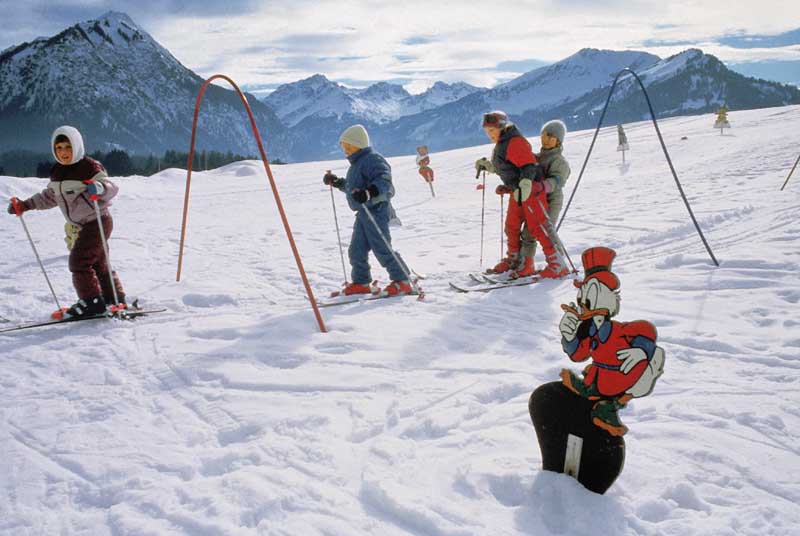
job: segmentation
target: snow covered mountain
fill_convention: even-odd
[[[485,98],[495,107],[512,114],[518,114],[528,110],[552,106],[570,101],[596,89],[608,86],[615,75],[623,68],[629,67],[637,71],[648,68],[660,61],[659,57],[645,52],[629,51],[615,51],[591,49],[584,49],[569,57],[551,65],[534,70],[488,91]]]
[[[800,90],[793,86],[746,77],[729,69],[713,55],[704,54],[700,49],[688,49],[637,72],[648,91],[658,117],[705,113],[715,111],[724,104],[730,109],[754,109],[800,103]],[[552,114],[567,118],[567,123],[579,128],[586,128],[596,125],[608,95],[609,87],[604,87],[588,93],[568,103],[546,110],[532,110],[520,116],[520,123],[530,129],[536,128]],[[608,110],[605,122],[609,124],[635,121],[650,118],[646,102],[637,82],[630,76],[624,76],[620,81]]]
[[[321,118],[352,116],[358,121],[370,123],[386,123],[402,117],[453,102],[480,89],[465,83],[446,84],[440,81],[420,95],[411,95],[401,85],[384,82],[377,83],[363,89],[348,88],[328,79],[323,75],[317,74],[311,77],[295,82],[279,86],[274,92],[264,97],[263,101],[271,107],[285,124],[291,127],[310,117]]]
[[[482,112],[494,109],[504,109],[527,134],[535,134],[544,122],[553,118],[562,118],[570,128],[588,128],[595,126],[614,77],[623,67],[632,67],[643,79],[658,115],[662,117],[712,111],[723,103],[732,109],[747,109],[800,103],[800,90],[794,87],[745,77],[730,70],[714,57],[694,48],[664,60],[647,53],[585,49],[555,64],[534,70],[495,88],[473,93],[455,102],[381,126],[372,134],[376,142],[387,154],[407,154],[422,142],[436,151],[467,146],[485,141],[484,133],[475,125]],[[632,80],[623,80],[615,95],[614,104],[609,111],[607,122],[627,122],[645,119],[646,105],[637,86],[632,85]]]
[[[536,133],[544,120],[562,117],[570,128],[593,127],[614,75],[625,67],[633,67],[647,84],[659,116],[707,112],[724,103],[732,110],[800,103],[800,89],[750,78],[732,72],[715,58],[693,49],[664,60],[645,52],[584,49],[561,61],[532,71],[492,89],[439,82],[420,95],[411,95],[400,85],[383,82],[364,89],[347,88],[318,75],[281,87],[261,101],[250,95],[249,102],[264,136],[269,156],[295,162],[341,157],[336,140],[343,129],[356,122],[367,125],[374,145],[387,155],[411,154],[422,143],[435,150],[469,146],[486,141],[477,123],[482,112],[502,108],[529,134]],[[184,66],[125,14],[110,12],[97,19],[77,24],[50,38],[40,38],[0,52],[0,143],[5,150],[24,149],[46,152],[51,129],[63,123],[72,124],[84,132],[89,150],[119,148],[138,153],[161,153],[169,149],[187,150],[195,100],[202,79]],[[253,154],[257,153],[236,93],[211,85],[202,106],[198,148]],[[607,121],[627,122],[645,118],[645,102],[632,82],[622,80]]]
[[[89,151],[119,147],[132,152],[161,154],[168,149],[188,149],[195,99],[203,80],[184,66],[125,14],[117,12],[108,12],[97,19],[79,23],[50,38],[40,38],[5,50],[0,56],[0,144],[5,147],[21,148],[48,152],[49,137],[54,127],[67,122],[83,131]],[[213,86],[206,93],[201,113],[198,147],[249,154],[257,152],[238,97],[233,91]],[[260,129],[271,134],[265,141],[274,157],[285,156],[285,129],[270,108],[250,95],[249,101]]]

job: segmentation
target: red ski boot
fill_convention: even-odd
[[[557,254],[547,255],[547,267],[539,273],[539,276],[543,278],[550,278],[557,279],[568,275],[569,271],[560,261]]]
[[[487,269],[486,272],[488,274],[500,274],[512,270],[516,269],[519,264],[519,253],[508,253],[506,257],[502,259],[492,268]]]
[[[372,292],[370,285],[366,285],[357,283],[348,283],[344,288],[342,292],[340,292],[344,295],[365,294],[371,294]]]
[[[411,284],[407,281],[393,281],[383,289],[387,296],[394,296],[404,294],[411,294],[414,292]]]
[[[518,266],[516,270],[513,271],[509,277],[511,279],[516,279],[531,276],[535,274],[535,269],[533,261],[533,257],[529,256],[524,256],[522,262]]]

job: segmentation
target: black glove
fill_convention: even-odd
[[[375,198],[380,194],[378,189],[375,185],[371,185],[365,190],[356,190],[352,193],[352,197],[359,203],[363,204],[369,199]]]
[[[342,180],[340,178],[330,172],[328,172],[324,175],[323,179],[323,183],[326,185],[330,186],[335,185],[338,181]]]

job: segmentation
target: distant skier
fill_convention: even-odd
[[[324,184],[333,186],[345,192],[349,206],[356,214],[351,241],[348,251],[349,259],[352,267],[351,274],[352,281],[345,286],[343,293],[347,295],[358,294],[368,294],[372,292],[370,285],[372,280],[368,258],[369,252],[372,251],[382,266],[387,269],[392,281],[384,290],[389,295],[408,294],[414,291],[398,261],[391,250],[384,242],[379,231],[364,211],[369,210],[381,232],[390,244],[391,238],[389,228],[390,212],[389,201],[394,194],[394,187],[392,183],[391,168],[387,161],[371,147],[367,131],[362,125],[356,124],[346,129],[340,137],[339,143],[350,164],[346,178],[340,178],[330,172],[325,174],[323,180]]]
[[[525,222],[530,232],[542,245],[547,261],[547,267],[538,274],[545,278],[558,278],[567,274],[568,270],[561,262],[551,239],[545,231],[547,203],[547,186],[542,168],[538,163],[529,143],[515,125],[509,121],[507,115],[501,111],[494,111],[484,114],[482,125],[489,139],[496,144],[491,161],[485,158],[478,159],[475,165],[478,171],[484,170],[498,174],[503,182],[495,191],[498,195],[511,194],[505,222],[505,233],[507,237],[507,255],[488,272],[493,273],[501,273],[522,268],[520,264],[521,228]]]
[[[91,196],[96,196],[101,212],[101,221],[106,237],[110,237],[113,230],[113,221],[109,211],[111,200],[118,193],[118,187],[109,180],[102,164],[86,156],[82,136],[78,130],[70,126],[61,126],[54,131],[51,138],[52,153],[56,160],[50,171],[50,181],[46,189],[24,201],[13,199],[8,208],[8,214],[21,214],[29,210],[46,210],[58,206],[68,223],[80,228],[69,256],[69,267],[78,299],[65,313],[72,316],[96,315],[105,312],[107,304],[112,304],[114,292],[112,288],[98,224]],[[118,276],[114,271],[113,278],[119,303],[124,305],[125,295]]]
[[[541,145],[540,152],[536,154],[537,160],[543,171],[544,176],[542,183],[545,189],[547,201],[547,211],[550,222],[555,226],[563,204],[563,188],[571,173],[570,167],[563,155],[563,144],[566,134],[566,126],[560,120],[553,120],[546,123],[541,130]],[[533,261],[537,245],[536,239],[531,234],[526,223],[521,238],[521,258],[519,268],[512,274],[512,278],[529,276],[535,274],[535,267]]]

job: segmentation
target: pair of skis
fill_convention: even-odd
[[[466,285],[458,283],[449,282],[450,287],[454,290],[461,293],[478,292],[488,292],[494,290],[505,288],[535,284],[542,279],[537,275],[527,276],[514,279],[507,278],[503,278],[502,274],[498,274],[493,277],[489,275],[480,273],[479,274],[469,273],[470,284]]]
[[[346,295],[341,291],[336,291],[332,292],[327,300],[318,300],[316,304],[320,307],[328,307],[368,301],[406,296],[417,296],[418,301],[424,299],[425,294],[418,285],[418,281],[415,280],[412,286],[413,292],[393,295],[390,295],[379,286],[377,280],[370,283],[370,293]]]
[[[71,316],[43,321],[16,324],[11,326],[0,328],[0,334],[28,329],[82,321],[106,319],[112,319],[131,320],[138,317],[156,313],[165,312],[166,308],[148,309],[142,309],[135,305],[131,307],[115,311],[108,311],[104,313],[93,315],[75,316]],[[7,323],[12,323],[8,320]]]

